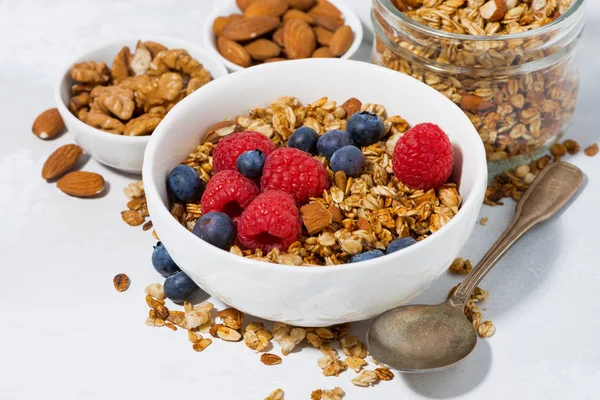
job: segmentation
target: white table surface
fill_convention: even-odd
[[[84,169],[101,173],[110,185],[109,193],[100,199],[82,200],[68,197],[39,177],[42,164],[55,147],[72,141],[68,134],[47,143],[31,134],[31,123],[40,111],[53,106],[52,86],[66,60],[91,46],[123,36],[168,35],[199,42],[203,18],[217,1],[199,0],[58,1],[2,0],[0,4],[0,249],[0,399],[160,399],[169,398],[262,399],[278,386],[285,390],[287,399],[308,399],[312,389],[340,386],[347,392],[346,399],[439,398],[496,399],[599,399],[600,363],[600,273],[598,228],[600,221],[598,211],[600,156],[593,159],[581,154],[569,159],[588,174],[587,187],[567,212],[526,236],[481,285],[492,292],[484,316],[494,321],[498,331],[492,339],[480,341],[474,354],[455,369],[427,375],[396,375],[396,379],[365,390],[349,383],[354,374],[351,370],[338,378],[324,377],[316,364],[319,353],[308,347],[286,358],[280,366],[266,368],[246,346],[216,341],[204,353],[193,352],[184,331],[148,328],[144,323],[147,313],[143,291],[146,285],[160,280],[149,262],[154,241],[150,233],[123,224],[119,212],[126,207],[122,189],[137,177],[121,175],[89,160]],[[588,24],[579,50],[582,80],[581,101],[568,136],[579,140],[583,147],[599,140],[598,117],[600,82],[597,71],[600,66],[600,5],[588,4]],[[483,207],[481,215],[490,218],[487,227],[478,226],[462,255],[475,262],[502,231],[514,212],[512,203],[498,208]],[[440,302],[459,278],[446,274],[417,300],[424,302]],[[133,279],[130,290],[118,294],[111,285],[114,274],[125,272]],[[347,0],[368,22],[369,0]],[[365,45],[358,58],[367,61],[370,45]],[[354,331],[363,334],[368,323],[354,324]]]

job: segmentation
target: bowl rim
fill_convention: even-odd
[[[483,167],[476,169],[472,192],[468,199],[464,201],[458,213],[445,225],[426,239],[418,242],[411,246],[383,257],[355,263],[348,263],[335,266],[293,266],[270,263],[239,256],[211,245],[197,238],[194,234],[181,225],[170,213],[168,207],[163,204],[159,205],[154,211],[159,213],[158,219],[163,218],[167,220],[168,229],[181,229],[181,233],[193,236],[202,250],[212,252],[216,251],[223,252],[222,256],[237,264],[244,264],[269,272],[286,271],[291,273],[308,274],[327,274],[339,271],[338,267],[346,269],[366,270],[391,261],[394,257],[398,258],[402,255],[417,251],[433,241],[443,240],[445,233],[473,213],[478,213],[483,204],[484,195],[487,185],[487,161],[484,147],[475,128],[459,107],[433,88],[407,75],[399,75],[407,79],[412,79],[422,86],[424,91],[436,96],[441,96],[460,112],[460,117],[471,132],[475,146],[469,156],[475,158],[476,165]],[[334,59],[304,59],[294,60],[284,63],[269,63],[250,68],[235,74],[231,74],[219,80],[220,83],[211,82],[205,86],[227,85],[229,81],[242,78],[247,75],[258,74],[269,75],[269,71],[276,69],[282,65],[291,68],[298,64],[321,64],[320,69],[332,68],[331,63],[350,63],[358,68],[370,68],[380,73],[388,75],[392,79],[397,76],[398,72],[379,66],[361,61]],[[158,139],[150,141],[145,151],[142,175],[144,180],[147,197],[153,198],[162,204],[162,198],[154,182],[153,175],[153,168],[155,156],[158,149]],[[183,118],[189,106],[184,102],[181,107],[174,108],[165,118],[159,127],[159,134],[153,137],[160,137],[160,129],[168,129],[172,120]]]
[[[220,59],[222,63],[226,65],[228,69],[234,72],[241,71],[251,67],[242,67],[233,63],[222,56],[214,44],[212,39],[216,37],[213,28],[213,23],[216,18],[225,14],[225,11],[233,6],[237,7],[234,0],[225,0],[207,16],[204,22],[203,42],[204,46],[214,55]],[[359,49],[362,43],[364,35],[364,31],[362,23],[357,14],[348,6],[338,0],[328,0],[343,14],[345,21],[349,21],[353,23],[345,23],[351,26],[354,32],[354,40],[348,51],[337,59],[351,59]],[[288,61],[296,61],[294,60],[285,60]],[[238,6],[238,11],[241,12]]]
[[[135,43],[142,38],[146,41],[165,42],[173,43],[176,46],[186,50],[193,49],[194,53],[201,54],[203,59],[209,59],[214,66],[218,73],[218,76],[213,76],[213,80],[227,76],[229,72],[223,63],[209,51],[193,43],[183,40],[167,36],[147,35],[141,35],[138,37],[127,37],[113,40],[98,46],[93,47],[82,53],[70,58],[69,63],[65,63],[64,67],[60,68],[60,73],[54,84],[54,99],[60,114],[63,119],[68,119],[79,130],[90,136],[96,137],[103,140],[120,144],[127,143],[131,144],[149,142],[152,135],[136,136],[129,136],[112,134],[90,126],[85,123],[72,114],[68,107],[68,104],[63,101],[61,93],[64,82],[68,79],[69,73],[73,65],[83,59],[90,58],[91,54],[101,51],[109,47],[121,45],[125,46],[131,43]]]

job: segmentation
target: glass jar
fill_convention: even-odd
[[[577,44],[584,25],[582,0],[575,0],[566,11],[549,24],[527,31],[505,35],[489,36],[450,33],[417,22],[396,8],[391,0],[373,0],[372,18],[375,34],[375,44],[373,48],[373,62],[411,76],[428,84],[456,103],[468,116],[478,131],[486,150],[491,175],[537,158],[562,136],[575,110],[578,97],[579,81],[577,64],[574,58]],[[440,20],[440,25],[453,22]]]

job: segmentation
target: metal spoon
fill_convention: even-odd
[[[471,273],[457,288],[447,301],[439,305],[412,305],[395,308],[377,317],[367,332],[367,345],[373,357],[382,364],[404,372],[427,372],[443,369],[459,362],[472,352],[477,342],[477,334],[471,322],[467,320],[464,314],[464,306],[474,289],[496,263],[520,237],[537,224],[550,218],[560,210],[576,192],[583,180],[583,173],[575,166],[561,161],[548,166],[542,171],[518,204],[516,208],[516,213],[512,222]]]

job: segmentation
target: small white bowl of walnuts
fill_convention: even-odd
[[[359,48],[363,38],[363,31],[361,21],[353,11],[342,3],[334,0],[226,0],[206,19],[204,31],[204,45],[232,71],[239,71],[258,64],[289,60],[309,58],[337,58],[350,59]]]
[[[163,37],[145,37],[138,39],[124,39],[94,48],[70,62],[61,75],[55,87],[55,101],[68,130],[83,150],[98,162],[125,172],[141,173],[144,152],[152,133],[168,112],[183,99],[209,82],[228,73],[224,65],[215,57],[199,47],[187,42]]]

